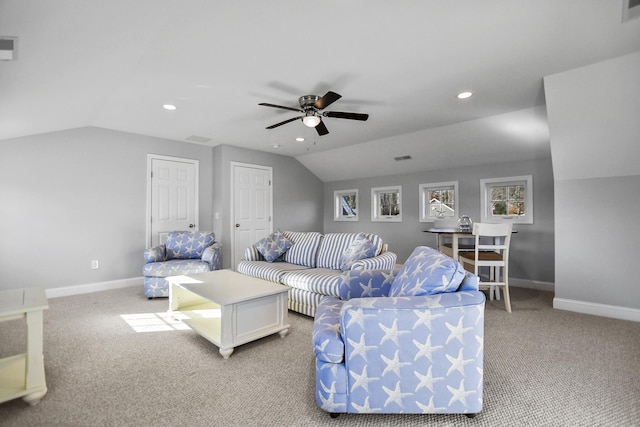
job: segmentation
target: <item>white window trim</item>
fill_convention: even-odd
[[[338,190],[334,191],[334,221],[352,221],[354,222],[359,220],[358,211],[359,213],[360,208],[359,204],[358,189],[352,189],[348,190]],[[356,206],[354,215],[342,215],[342,206],[341,202],[344,195],[351,195],[355,193]]]
[[[450,222],[453,220],[457,221],[459,206],[460,208],[458,185],[458,181],[449,181],[451,182],[431,183],[419,184],[419,197],[420,203],[419,222],[423,222],[436,223],[445,221]],[[429,210],[425,208],[429,204],[428,193],[431,189],[438,189],[447,188],[452,186],[454,190],[454,207],[455,205],[454,215],[450,217],[445,217],[441,219],[428,216],[425,212]]]
[[[498,178],[484,179],[480,179],[481,203],[481,222],[492,223],[501,223],[530,224],[534,224],[534,212],[532,175],[520,176]],[[526,214],[522,217],[504,216],[498,217],[490,215],[491,205],[491,201],[490,188],[496,184],[504,185],[513,184],[525,184],[525,194]]]
[[[402,222],[402,213],[403,209],[402,204],[402,186],[391,186],[387,187],[377,187],[371,189],[371,222]],[[393,216],[378,216],[379,199],[378,195],[381,193],[388,193],[391,192],[398,192],[398,203],[400,211],[399,215]]]

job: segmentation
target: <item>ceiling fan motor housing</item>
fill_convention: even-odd
[[[304,95],[299,98],[299,103],[301,108],[305,109],[309,107],[311,107],[315,108],[315,103],[322,97],[315,95]]]

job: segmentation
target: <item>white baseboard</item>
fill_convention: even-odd
[[[640,309],[609,305],[604,304],[558,298],[554,298],[553,303],[553,308],[563,310],[599,316],[631,321],[640,322]]]
[[[509,287],[515,287],[526,288],[539,290],[553,292],[555,291],[555,286],[553,282],[547,282],[531,280],[514,278],[509,278]]]
[[[138,286],[142,287],[144,282],[143,277],[137,277],[133,278],[111,281],[94,283],[79,285],[46,289],[47,298],[54,298],[89,293],[115,289]]]

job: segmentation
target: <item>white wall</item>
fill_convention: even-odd
[[[546,289],[552,289],[554,278],[554,213],[553,182],[551,158],[527,161],[502,163],[470,167],[451,168],[442,170],[371,178],[331,182],[325,184],[324,204],[325,214],[324,232],[339,232],[343,231],[372,232],[380,235],[389,245],[390,250],[397,253],[399,263],[403,263],[416,246],[424,245],[432,247],[436,246],[436,236],[422,231],[433,227],[433,223],[419,223],[419,185],[425,183],[459,181],[460,203],[460,214],[467,214],[476,222],[480,217],[480,179],[533,174],[534,202],[535,208],[533,225],[520,224],[515,226],[518,231],[511,240],[510,275],[512,282],[520,280],[524,285]],[[371,188],[402,185],[403,211],[403,221],[399,223],[371,222]],[[359,189],[359,222],[339,222],[333,220],[333,191],[338,190]]]
[[[635,279],[637,275],[637,247],[640,236],[640,196],[640,51],[632,54],[573,70],[546,77],[544,81],[551,136],[551,147],[555,180],[556,238],[556,294],[555,307],[640,321],[640,287]]]
[[[190,144],[92,127],[87,127],[0,141],[0,289],[31,287],[58,288],[140,278],[143,265],[143,251],[145,247],[146,218],[147,154],[151,153],[197,159],[200,163],[200,230],[212,229],[212,183],[211,147]],[[96,271],[90,268],[91,259],[98,259],[100,267]]]

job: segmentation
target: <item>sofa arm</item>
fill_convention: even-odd
[[[144,254],[145,263],[163,262],[167,260],[166,257],[166,247],[163,243],[162,245],[160,245],[145,249]]]
[[[245,249],[245,260],[250,261],[263,261],[265,260],[261,253],[253,246],[253,245]]]
[[[222,243],[216,242],[204,249],[201,259],[209,264],[212,271],[221,269],[221,265]]]
[[[343,302],[333,297],[328,296],[324,296],[318,306],[315,314],[312,339],[314,351],[317,359],[331,363],[342,363],[344,356],[344,346],[339,329],[341,310]]]
[[[395,268],[397,256],[394,252],[384,252],[377,256],[369,258],[362,259],[354,262],[351,266],[351,270],[361,270],[384,269],[391,269]]]
[[[350,270],[342,273],[338,291],[340,299],[347,300],[354,298],[367,297],[387,297],[391,284],[400,269],[396,269],[360,270]]]

